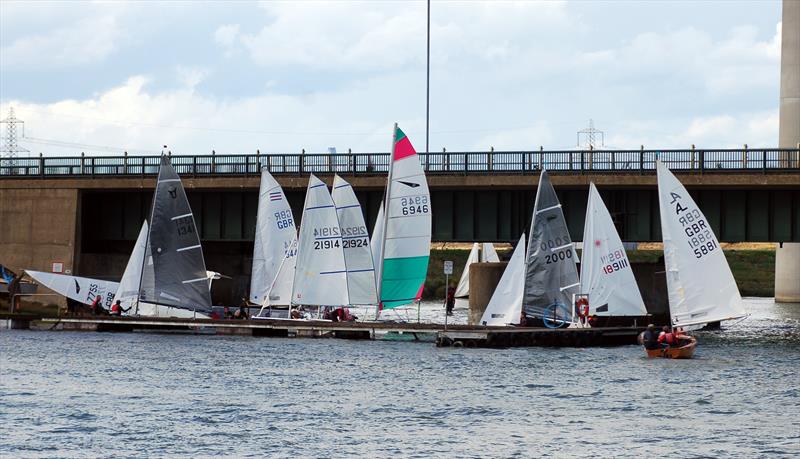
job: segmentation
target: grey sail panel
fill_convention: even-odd
[[[541,318],[545,315],[560,320],[570,320],[572,313],[572,295],[579,291],[578,275],[575,264],[573,246],[559,200],[546,171],[542,171],[536,196],[530,232],[526,268],[524,295],[524,312],[529,317]]]
[[[148,256],[144,262],[140,301],[207,313],[211,311],[211,302],[206,270],[201,246],[194,218],[181,182],[169,161],[168,157],[164,155],[161,159],[161,163],[154,196],[148,244]]]

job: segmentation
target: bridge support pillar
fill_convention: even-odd
[[[488,304],[505,269],[507,263],[503,262],[499,263],[495,262],[493,263],[475,263],[470,265],[469,278],[470,285],[469,308],[469,323],[472,325],[477,325]]]
[[[775,280],[775,301],[787,303],[800,303],[800,243],[784,243],[777,246],[776,251]]]

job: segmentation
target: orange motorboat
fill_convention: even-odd
[[[675,359],[689,359],[693,357],[696,348],[697,342],[696,338],[686,335],[679,337],[681,345],[671,347],[655,349],[645,349],[648,357],[653,358],[661,357]]]

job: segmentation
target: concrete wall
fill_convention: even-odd
[[[64,263],[64,269],[73,271],[77,261],[74,256],[80,251],[76,241],[80,209],[79,189],[0,189],[0,262],[18,272],[24,269],[51,271],[51,264],[56,261]]]

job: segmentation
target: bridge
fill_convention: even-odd
[[[427,174],[432,196],[434,242],[515,241],[529,226],[540,170],[547,169],[559,195],[573,240],[582,240],[589,182],[597,184],[624,241],[661,241],[655,170],[656,158],[666,162],[695,197],[721,241],[800,242],[800,148],[790,149],[582,151],[472,152],[438,152],[419,155]],[[114,279],[120,277],[143,220],[148,217],[159,161],[159,156],[84,156],[20,158],[0,164],[0,220],[2,224],[0,262],[12,267],[51,271],[55,262],[73,274]],[[389,156],[383,153],[308,154],[257,154],[243,155],[170,156],[183,181],[201,234],[207,265],[236,279],[246,289],[251,262],[261,167],[267,167],[283,186],[296,218],[300,220],[309,173],[314,173],[331,185],[334,172],[352,183],[363,207],[368,226],[372,226],[383,195]]]

